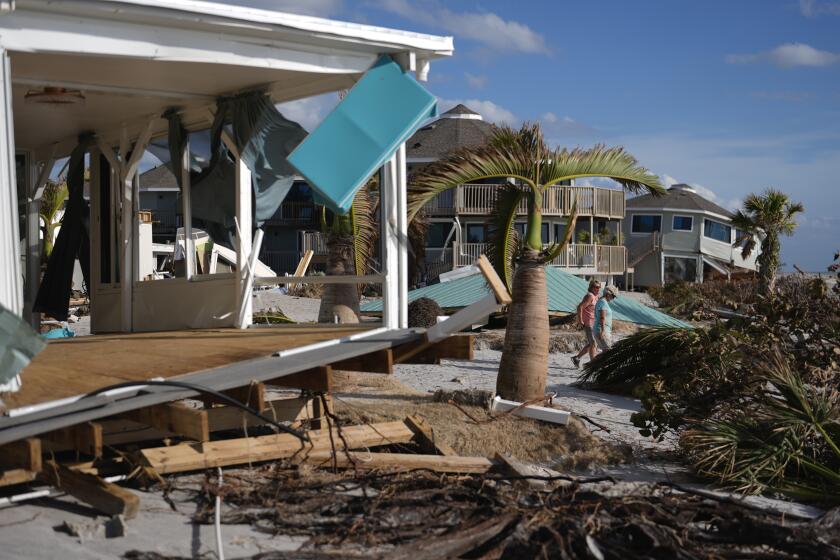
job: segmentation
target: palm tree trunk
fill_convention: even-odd
[[[322,296],[318,318],[319,322],[334,323],[337,317],[338,323],[359,323],[359,294],[356,284],[326,284]],[[352,235],[337,235],[333,234],[327,236],[328,257],[327,266],[327,275],[331,276],[350,275],[355,275],[354,255],[353,251],[354,241]]]
[[[549,328],[545,263],[541,260],[537,251],[527,248],[514,273],[512,301],[508,313],[508,319],[503,350],[498,373],[496,390],[497,394],[503,398],[521,402],[541,398],[545,392],[549,343]]]
[[[757,259],[758,269],[759,293],[763,295],[767,295],[774,291],[779,263],[780,243],[777,235],[772,232],[768,232],[762,242],[761,248],[762,250]]]

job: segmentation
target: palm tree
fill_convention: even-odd
[[[377,232],[368,187],[364,187],[356,194],[350,211],[343,215],[334,214],[323,207],[321,215],[321,228],[327,247],[327,276],[364,274],[370,270]],[[319,322],[333,322],[337,319],[341,323],[359,323],[359,287],[354,284],[326,284],[322,295],[318,318]]]
[[[804,206],[798,202],[792,202],[786,193],[770,188],[760,195],[754,193],[747,196],[742,207],[735,215],[731,223],[744,233],[736,240],[736,244],[746,241],[741,249],[744,260],[750,256],[760,237],[761,241],[761,252],[757,259],[759,278],[759,292],[766,295],[774,290],[777,270],[779,266],[780,247],[779,234],[791,236],[797,226],[795,215],[804,211]]]
[[[609,177],[635,193],[644,189],[654,193],[665,192],[657,176],[640,166],[634,158],[620,147],[608,148],[597,146],[591,149],[550,149],[545,141],[538,123],[525,123],[519,131],[506,127],[500,127],[491,141],[485,145],[463,149],[429,166],[413,177],[409,192],[409,219],[413,218],[427,202],[442,192],[464,183],[476,183],[485,179],[516,180],[516,186],[501,192],[496,214],[507,216],[507,224],[501,231],[503,240],[496,242],[497,252],[507,253],[510,257],[495,258],[496,266],[505,268],[503,277],[508,278],[513,300],[510,306],[502,358],[497,379],[497,393],[504,398],[525,401],[543,397],[545,390],[549,336],[545,264],[559,254],[563,243],[543,249],[541,236],[543,195],[549,187],[571,179],[590,177]],[[516,235],[507,233],[512,227],[517,203],[525,197],[528,201],[527,229],[519,247],[515,243]],[[508,262],[516,264],[515,271],[508,271]],[[573,228],[567,228],[567,237]]]
[[[53,248],[54,239],[56,230],[61,227],[61,221],[56,217],[63,208],[69,192],[67,183],[63,178],[56,181],[48,181],[45,187],[39,209],[39,216],[43,223],[41,228],[43,235],[43,241],[44,245],[42,255],[45,263],[48,260]]]

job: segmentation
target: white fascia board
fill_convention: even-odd
[[[61,2],[46,0],[17,0],[17,9],[46,10],[52,13],[60,12],[77,17],[84,15],[92,17],[130,22],[145,22],[159,26],[172,26],[180,29],[201,28],[217,33],[231,32],[236,34],[257,36],[276,35],[280,32],[296,36],[294,43],[299,44],[303,42],[332,46],[339,42],[375,47],[376,52],[420,51],[426,59],[451,55],[454,49],[452,38],[418,33],[234,5],[194,0],[65,0]]]
[[[719,214],[703,210],[693,209],[671,208],[636,207],[627,206],[625,211],[626,213],[637,212],[655,212],[659,213],[664,212],[670,212],[680,214],[698,214],[711,217],[729,222],[731,222],[732,217]]]

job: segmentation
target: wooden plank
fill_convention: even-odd
[[[306,275],[306,271],[311,261],[314,254],[314,251],[310,249],[305,252],[298,264],[293,275],[293,276],[298,277],[302,277]],[[298,284],[289,284],[288,287],[289,290],[296,288]]]
[[[41,441],[37,438],[28,438],[23,440],[11,443],[0,448],[0,467],[7,469],[23,469],[36,473],[42,471],[42,452]]]
[[[503,282],[486,256],[482,254],[476,261],[477,266],[484,276],[490,288],[494,294],[498,303],[502,305],[509,305],[512,301],[511,296]]]
[[[509,455],[505,455],[497,452],[494,456],[494,460],[498,465],[499,470],[513,476],[529,477],[530,476],[545,477],[557,475],[556,471],[535,465],[526,464]],[[523,484],[535,490],[544,491],[550,490],[549,481],[532,478],[526,478],[519,481]]]
[[[325,420],[325,418],[328,413],[332,413],[333,409],[332,396],[328,394],[324,394],[323,402],[321,398],[314,398],[312,401],[312,414],[310,422],[311,429],[323,429],[327,427]],[[324,405],[326,402],[326,408]]]
[[[457,452],[450,446],[435,436],[433,429],[424,418],[416,415],[410,415],[405,420],[406,425],[415,433],[417,439],[427,453],[437,453],[444,456],[458,456]]]
[[[355,452],[346,453],[339,451],[334,457],[331,451],[325,451],[299,455],[295,460],[325,468],[335,467],[368,470],[376,469],[406,471],[424,469],[445,473],[475,473],[482,474],[487,472],[494,467],[493,461],[484,457],[447,456],[435,455],[389,453]]]
[[[358,357],[330,364],[333,369],[374,373],[393,374],[394,357],[392,349],[385,349]]]
[[[0,470],[0,487],[11,486],[11,485],[27,483],[37,479],[38,473],[25,469],[16,468],[16,469]]]
[[[332,449],[330,434],[327,430],[314,430],[307,433],[311,442],[302,442],[292,434],[281,434],[190,444],[181,444],[173,446],[145,449],[140,452],[143,463],[161,474],[181,472],[287,458],[306,452],[328,451]],[[404,422],[396,421],[369,425],[344,427],[341,431],[341,438],[336,430],[332,430],[332,441],[338,449],[342,449],[346,440],[348,449],[364,448],[409,442],[415,435]]]
[[[404,358],[405,353],[400,356],[401,361],[397,363],[420,363],[425,364],[440,363],[440,359],[449,359],[470,360],[474,360],[474,338],[472,334],[456,334],[448,337],[420,352],[414,355],[409,355]]]
[[[68,449],[74,449],[80,452],[97,458],[102,456],[103,442],[103,435],[102,424],[95,422],[87,422],[47,433],[41,437],[49,450]]]
[[[162,431],[183,436],[198,441],[208,441],[210,432],[207,411],[189,407],[185,404],[175,402],[147,407],[127,412],[122,416],[133,421],[150,426]]]
[[[299,424],[302,420],[310,418],[314,415],[313,408],[314,399],[299,397],[292,398],[279,398],[267,401],[261,412],[265,416],[279,422],[291,422]],[[251,414],[236,407],[224,406],[208,410],[209,423],[211,432],[240,429],[265,425],[263,421]]]
[[[260,382],[252,382],[251,384],[224,391],[222,393],[256,410],[262,410],[265,404],[266,396],[265,385]],[[225,401],[215,398],[211,395],[203,395],[202,398],[207,408],[217,403],[227,405]]]
[[[294,388],[308,391],[319,392],[331,392],[333,387],[333,380],[332,367],[328,365],[314,368],[289,375],[266,381],[266,385],[271,385]]]
[[[123,515],[127,520],[135,517],[139,509],[140,500],[137,496],[128,490],[103,480],[99,477],[71,470],[52,461],[47,461],[41,475],[45,482],[72,495],[81,501],[108,515]]]

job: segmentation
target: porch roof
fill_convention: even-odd
[[[104,0],[76,1],[18,0],[0,7],[0,47],[10,51],[16,145],[34,152],[34,160],[47,158],[53,144],[58,144],[56,156],[67,155],[81,132],[94,131],[106,143],[117,144],[124,123],[130,139],[137,137],[150,118],[175,105],[181,109],[186,128],[203,128],[209,125],[209,109],[217,96],[264,88],[276,103],[351,87],[382,54],[392,54],[404,67],[426,72],[428,60],[452,54],[452,37],[441,37],[264,10],[190,0]],[[28,90],[43,87],[60,87],[82,91],[85,102],[59,108],[24,101]],[[160,119],[152,134],[164,134],[165,122]]]

